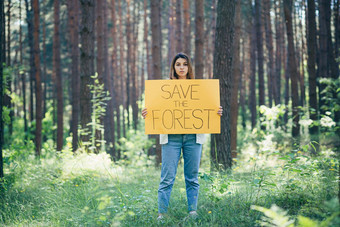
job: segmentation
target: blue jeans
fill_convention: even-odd
[[[198,191],[199,191],[198,174],[199,167],[202,150],[202,145],[197,143],[196,142],[196,134],[168,134],[168,143],[163,145],[162,146],[162,159],[161,180],[159,185],[158,194],[158,205],[159,213],[166,213],[169,203],[172,188],[175,180],[177,169],[178,164],[180,157],[181,151],[183,148],[184,167],[184,171],[188,204],[188,210],[192,211],[197,209]]]

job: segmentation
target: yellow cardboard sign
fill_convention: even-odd
[[[147,109],[147,115],[145,119],[145,134],[190,134],[213,133],[220,133],[220,117],[217,113],[220,105],[220,97],[219,80],[215,79],[204,80],[200,79],[194,80],[145,80],[145,106]]]

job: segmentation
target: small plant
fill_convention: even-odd
[[[250,209],[256,210],[261,212],[265,215],[259,223],[261,226],[276,227],[296,227],[294,226],[301,227],[324,227],[331,226],[332,221],[340,214],[340,212],[333,213],[333,214],[321,222],[313,220],[307,217],[302,216],[298,216],[296,220],[292,219],[291,218],[291,217],[287,215],[287,211],[285,211],[279,207],[274,204],[275,205],[272,205],[270,209],[259,206],[252,205]]]
[[[80,133],[83,135],[90,135],[90,141],[82,141],[82,145],[89,148],[90,152],[97,152],[98,150],[105,151],[105,145],[106,141],[101,138],[104,138],[104,126],[102,122],[101,122],[105,114],[107,103],[107,101],[111,99],[109,92],[104,90],[104,84],[101,84],[98,79],[98,74],[96,73],[95,75],[90,77],[94,80],[94,84],[88,85],[92,94],[92,100],[91,98],[92,108],[92,112],[91,121],[86,125],[90,128],[80,129]],[[98,138],[96,135],[99,131],[100,135]]]

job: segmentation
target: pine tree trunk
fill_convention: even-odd
[[[12,7],[11,0],[8,0],[7,9],[7,38],[6,42],[7,46],[6,51],[7,51],[6,62],[6,66],[9,67],[11,66],[11,9]],[[4,105],[8,108],[10,112],[9,113],[10,121],[8,126],[9,130],[9,136],[11,136],[13,132],[13,120],[14,116],[13,105],[11,99],[11,98],[9,95],[5,94],[4,101]],[[14,80],[10,77],[8,77],[7,80],[7,88],[9,92],[12,92],[12,80]]]
[[[281,102],[281,79],[282,59],[282,52],[281,47],[283,32],[282,34],[281,23],[281,6],[280,1],[275,1],[276,6],[275,9],[275,30],[276,34],[275,41],[276,45],[275,58],[275,75],[273,83],[275,83],[276,91],[274,95],[274,100],[276,105],[280,104]]]
[[[250,40],[250,70],[249,97],[249,107],[251,114],[251,126],[253,130],[256,126],[257,113],[256,92],[256,42],[256,28],[255,23],[256,21],[255,16],[254,9],[252,9],[252,18],[253,18],[251,26],[252,28],[249,35],[251,37]]]
[[[55,83],[57,98],[57,151],[61,151],[63,147],[63,94],[61,70],[60,61],[60,36],[59,32],[60,26],[60,21],[59,17],[60,11],[60,5],[59,0],[54,0],[54,27],[53,50],[53,75]]]
[[[199,0],[201,1],[195,1],[195,78],[198,79],[203,79],[204,69],[204,61],[203,63],[204,55],[204,26],[204,0]]]
[[[46,58],[47,60],[46,49],[46,22],[45,15],[47,14],[46,11],[46,2],[44,7],[43,5],[43,16],[44,14],[42,21],[43,19],[43,50],[42,57],[43,55],[42,62],[42,68],[43,68],[42,72],[43,90],[43,119],[45,116],[45,114],[47,110],[47,65]],[[45,141],[46,137],[46,135],[43,135],[43,141]]]
[[[3,65],[5,62],[5,55],[4,57],[5,51],[5,26],[4,5],[4,0],[0,0],[0,75],[3,75]],[[3,165],[3,141],[4,143],[3,137],[4,127],[2,115],[3,99],[4,94],[3,83],[3,76],[0,76],[0,105],[1,109],[0,114],[0,178],[1,180],[4,176]]]
[[[22,95],[23,105],[24,123],[24,128],[25,136],[24,138],[25,144],[27,139],[28,133],[27,114],[26,101],[26,81],[25,72],[22,73],[20,72],[21,81],[22,85]],[[22,20],[22,5],[20,0],[19,7],[19,19],[20,23],[19,30],[19,45],[20,61],[20,65],[23,65],[23,55],[22,36],[22,28],[21,24]],[[2,75],[1,73],[0,75]]]
[[[120,32],[119,35],[120,58],[120,83],[121,87],[120,88],[120,93],[122,109],[121,108],[122,114],[122,121],[123,137],[126,137],[126,131],[125,112],[124,112],[126,101],[125,84],[127,80],[126,80],[125,63],[124,58],[125,60],[125,49],[123,32]],[[123,20],[122,9],[121,0],[118,0],[118,7],[119,11],[118,12],[119,16],[119,20],[120,30],[123,31]],[[120,153],[118,150],[118,159],[120,159]]]
[[[177,54],[179,52],[183,52],[182,43],[182,35],[183,35],[181,27],[182,27],[181,3],[181,0],[176,0],[176,30],[175,34],[176,38],[176,47],[175,49]]]
[[[170,0],[169,4],[169,8],[168,13],[169,13],[168,30],[168,43],[169,41],[168,50],[168,66],[170,66],[173,57],[176,53],[176,49],[175,30],[175,14],[174,9],[175,1],[177,0]]]
[[[116,123],[117,127],[116,132],[116,137],[118,141],[121,137],[121,121],[120,110],[119,108],[121,103],[120,102],[119,93],[120,95],[120,85],[119,72],[117,62],[117,50],[118,52],[117,43],[117,37],[116,33],[117,33],[116,8],[116,4],[115,0],[112,0],[111,3],[111,22],[112,20],[111,36],[113,44],[112,57],[112,62],[111,62],[113,70],[112,75],[112,85],[113,87],[112,92],[114,104],[116,115]],[[113,144],[114,148],[114,159],[118,161],[118,154],[115,148],[115,144]]]
[[[315,4],[315,0],[307,0],[308,7],[307,5],[308,14],[307,12],[308,18],[308,23],[305,23],[308,25],[307,34],[308,65],[309,85],[309,111],[310,119],[314,121],[318,121],[318,111],[317,88],[316,65],[316,21]],[[319,137],[319,129],[317,125],[313,124],[309,129],[311,135],[311,139],[317,142],[317,144],[313,144],[318,148]],[[315,151],[318,152],[318,149]]]
[[[106,113],[104,117],[104,137],[106,141],[106,149],[114,160],[116,156],[115,151],[115,141],[116,143],[115,136],[116,132],[115,130],[114,111],[115,99],[114,86],[112,78],[109,68],[113,68],[112,67],[112,60],[110,63],[111,67],[109,67],[108,41],[108,27],[107,23],[108,19],[108,11],[109,9],[108,4],[105,0],[103,3],[103,12],[104,18],[103,22],[104,30],[103,28],[104,35],[103,39],[104,71],[104,86],[105,90],[109,92],[111,99],[107,101]],[[115,5],[111,6],[112,7]]]
[[[231,144],[230,126],[231,118],[230,114],[231,94],[231,86],[232,66],[234,26],[235,4],[235,0],[226,0],[224,1],[218,1],[217,12],[216,35],[214,61],[214,79],[219,79],[220,83],[221,104],[224,108],[224,113],[221,119],[221,134],[212,134],[211,139],[211,163],[213,168],[218,168],[220,164],[224,170],[232,167],[232,160],[230,142]]]
[[[191,56],[191,48],[190,44],[191,36],[190,15],[190,1],[188,0],[183,0],[183,17],[184,21],[183,26],[183,31],[186,31],[184,32],[183,33],[183,49],[184,53],[188,54],[188,56]]]
[[[33,23],[33,31],[34,53],[34,64],[35,70],[36,92],[36,125],[35,138],[36,152],[36,156],[40,156],[41,147],[42,135],[42,88],[41,84],[40,65],[40,58],[39,37],[39,1],[37,0],[33,0],[32,2],[32,6],[34,18]]]
[[[286,24],[286,28],[288,43],[288,65],[290,74],[291,84],[292,111],[293,123],[292,134],[293,138],[297,138],[298,137],[300,133],[299,116],[299,112],[298,108],[299,104],[298,83],[298,76],[294,46],[294,36],[292,22],[292,0],[284,0],[284,11]]]
[[[71,53],[72,65],[71,70],[72,98],[71,102],[72,106],[72,118],[71,122],[72,142],[72,148],[74,152],[78,149],[78,134],[79,112],[79,108],[80,108],[79,104],[80,100],[79,96],[80,92],[80,86],[79,63],[79,4],[78,0],[71,0],[68,5],[68,10],[70,11],[69,15],[70,15],[69,21],[71,40]]]
[[[150,49],[149,45],[148,36],[149,27],[147,21],[147,0],[144,0],[144,40],[146,52],[147,66],[147,71],[148,75],[147,78],[150,79],[151,79],[152,73],[152,68],[150,58]]]
[[[255,0],[255,16],[256,36],[257,52],[258,80],[259,100],[259,106],[264,105],[265,105],[265,95],[264,76],[264,60],[263,47],[263,43],[261,17],[261,8],[262,10],[261,4],[261,0]],[[260,129],[264,130],[265,128],[262,124]]]
[[[130,90],[132,82],[131,78],[132,66],[133,65],[130,65],[133,52],[132,43],[132,36],[131,19],[130,4],[130,0],[127,0],[127,6],[126,25],[126,41],[127,47],[126,66],[127,77],[126,84],[126,102],[127,122],[127,127],[129,130],[130,126],[130,111],[131,95]]]
[[[33,103],[34,95],[34,87],[33,89],[34,83],[34,78],[35,72],[34,68],[33,43],[33,12],[31,7],[27,0],[25,0],[26,16],[27,25],[28,33],[28,38],[30,57],[30,77],[29,75],[30,83],[30,101],[29,106],[30,118],[30,122],[33,122],[34,118],[34,106],[33,108],[34,102]]]
[[[135,2],[134,8],[132,28],[132,35],[131,33],[132,38],[131,42],[132,46],[132,62],[131,66],[132,72],[131,70],[132,82],[132,89],[131,96],[132,96],[131,100],[132,112],[133,126],[135,130],[137,130],[138,120],[138,113],[139,113],[137,101],[138,99],[138,87],[139,89],[138,82],[138,77],[139,79],[136,61],[138,54],[138,30],[139,32],[138,25],[140,20],[139,15],[139,2]]]
[[[86,129],[89,131],[87,124],[91,121],[91,114],[92,110],[91,105],[91,94],[90,90],[89,85],[94,83],[91,78],[94,74],[94,20],[95,22],[94,13],[94,0],[80,0],[81,15],[81,19],[80,40],[81,45],[80,54],[80,119],[81,127],[84,131]],[[81,138],[82,142],[89,142],[91,136],[83,134],[82,133]]]
[[[266,41],[266,45],[268,53],[268,62],[267,67],[268,75],[268,79],[267,84],[268,82],[268,87],[269,107],[273,106],[272,105],[273,99],[276,95],[276,87],[274,69],[274,56],[272,30],[271,25],[271,21],[270,10],[271,12],[270,0],[265,0],[264,3],[265,8],[264,10],[265,16],[264,14]],[[275,103],[276,106],[279,103]]]
[[[231,127],[230,131],[231,135],[231,150],[232,158],[236,158],[237,154],[237,122],[239,105],[238,100],[239,87],[239,83],[241,75],[240,64],[240,41],[241,25],[242,27],[241,20],[241,6],[240,1],[237,1],[235,8],[235,25],[233,45],[233,67],[231,79],[232,86],[231,87],[231,100],[230,109]]]
[[[161,1],[157,0],[151,0],[151,19],[152,41],[152,58],[153,66],[152,75],[152,79],[161,79],[162,77],[162,66],[161,61],[162,57],[161,50],[161,42],[162,38],[161,33],[161,24],[160,9]],[[156,167],[157,165],[158,167],[161,162],[161,147],[159,143],[159,137],[157,134],[156,136],[152,135],[151,138],[155,139],[155,148],[154,152],[149,152],[156,155]]]

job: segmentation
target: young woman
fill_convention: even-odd
[[[184,166],[184,172],[188,206],[189,214],[192,216],[197,216],[197,204],[199,188],[198,177],[199,166],[202,150],[202,145],[205,139],[203,134],[160,134],[160,144],[162,144],[162,159],[161,178],[158,191],[158,210],[159,214],[158,219],[162,219],[168,208],[170,196],[175,179],[179,160],[181,155],[181,151],[183,152]],[[172,60],[170,72],[170,79],[176,79],[181,80],[190,79],[194,79],[194,76],[190,59],[185,53],[178,53]],[[147,110],[146,108],[141,112],[144,119],[147,115]],[[222,116],[223,109],[220,107],[217,113]]]

